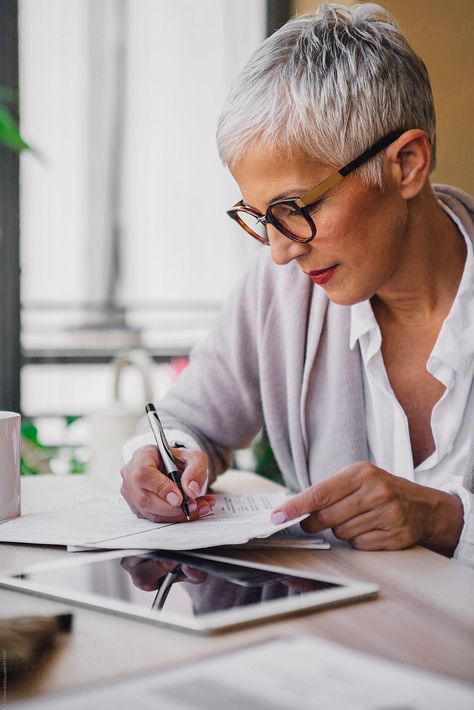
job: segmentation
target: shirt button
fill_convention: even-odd
[[[451,454],[454,448],[453,444],[449,444],[446,450],[447,455],[448,454]]]

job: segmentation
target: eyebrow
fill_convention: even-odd
[[[269,205],[279,200],[283,199],[296,198],[308,192],[307,188],[296,187],[279,194],[273,197],[269,201],[266,206],[268,208]],[[254,207],[243,200],[244,205],[258,212],[257,208]]]

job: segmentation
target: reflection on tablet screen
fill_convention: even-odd
[[[296,595],[304,595],[320,590],[342,588],[339,584],[306,578],[290,574],[256,569],[194,557],[179,553],[150,552],[111,559],[86,560],[83,564],[67,567],[33,571],[22,577],[25,581],[44,584],[57,589],[76,593],[91,593],[108,599],[130,603],[134,607],[161,612],[171,612],[180,616],[193,617],[243,606],[257,604]]]

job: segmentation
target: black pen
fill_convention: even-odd
[[[180,480],[180,475],[173,457],[156,409],[153,403],[148,403],[145,408],[149,423],[155,439],[157,448],[161,458],[165,471],[165,475],[173,481],[182,495],[182,501],[181,508],[187,520],[190,521],[188,504]]]
[[[160,586],[154,599],[151,609],[154,610],[161,610],[171,589],[171,587],[174,583],[181,572],[181,567],[178,563],[178,565],[168,572]]]

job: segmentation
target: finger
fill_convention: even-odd
[[[358,550],[396,550],[405,549],[414,545],[415,541],[411,539],[408,535],[405,535],[403,531],[393,531],[373,530],[356,536],[350,540],[350,544]]]
[[[130,571],[130,572],[134,585],[144,590],[149,591],[155,590],[158,586],[159,580],[163,578],[175,565],[171,563],[168,565],[157,562],[153,560],[149,560],[140,565],[139,565]]]
[[[197,498],[205,488],[208,476],[208,458],[204,451],[190,449],[176,449],[176,459],[185,463],[181,478],[181,484],[186,495],[193,499]]]
[[[128,556],[121,558],[120,563],[121,566],[128,571],[134,568],[143,561],[143,557],[135,555],[131,556]]]
[[[370,504],[362,495],[360,489],[354,493],[331,505],[319,511],[313,513],[299,524],[307,532],[314,533],[338,526],[341,526],[364,513],[370,509]]]
[[[136,509],[141,514],[156,522],[176,522],[180,521],[185,517],[181,507],[182,496],[179,500],[180,501],[176,506],[163,499],[153,492],[143,488],[133,492],[134,496],[131,502]],[[189,512],[194,513],[198,507],[197,501],[188,501]],[[151,518],[150,514],[156,517]]]
[[[196,568],[191,567],[187,565],[182,565],[182,569],[186,576],[188,582],[196,584],[200,584],[206,580],[208,576],[206,572],[203,571]]]
[[[302,515],[324,509],[351,494],[360,488],[359,470],[363,463],[357,463],[349,466],[331,477],[313,485],[274,510],[272,514],[272,521],[277,524],[293,519]]]
[[[211,509],[215,506],[216,502],[216,500],[215,496],[211,495],[206,495],[196,499],[199,501],[205,501],[211,508]]]
[[[175,508],[168,506],[168,510],[163,510],[163,506],[159,503],[157,504],[152,498],[151,500],[155,510],[147,509],[143,511],[146,517],[152,521],[158,523],[170,523],[187,522],[187,519],[181,507]],[[204,498],[200,498],[195,501],[190,501],[188,504],[190,522],[206,516],[212,512],[211,506]],[[159,512],[155,512],[157,508],[161,508]]]
[[[180,505],[182,501],[182,495],[178,487],[161,469],[162,465],[160,457],[156,446],[150,445],[139,448],[135,453],[130,461],[121,471],[124,482],[126,485],[128,494],[126,499],[132,503],[141,513],[143,508],[135,499],[137,489],[144,489],[150,491],[169,503],[171,505],[176,507]]]
[[[416,541],[417,536],[416,532],[417,528],[410,524],[404,507],[390,501],[383,505],[379,505],[368,510],[364,513],[340,525],[336,525],[333,529],[334,534],[341,539],[348,540],[371,531],[378,531],[392,535],[397,544],[408,546]],[[369,504],[371,503],[370,497],[368,500]]]
[[[124,479],[121,488],[121,492],[133,513],[139,517],[150,517],[148,514],[144,515],[145,508],[150,513],[160,516],[165,516],[167,521],[175,521],[174,515],[179,509],[181,505],[171,506],[175,510],[173,512],[167,500],[165,504],[157,496],[145,489],[132,490]],[[197,508],[197,504],[198,500],[202,501],[202,504],[206,503],[212,509],[216,502],[215,495],[207,494],[196,500],[187,500],[190,513],[194,512]],[[155,518],[149,518],[159,522],[161,521]]]
[[[163,574],[173,568],[174,563],[163,560],[164,561],[159,561],[141,556],[134,556],[128,556],[121,559],[120,563],[123,568],[130,572],[139,568],[143,568],[145,566],[153,565],[153,569],[157,570],[161,570]]]
[[[376,509],[369,510],[339,525],[331,526],[336,537],[343,540],[350,540],[355,537],[372,531],[387,532],[391,531],[384,529],[383,519],[384,515],[383,510]]]
[[[159,469],[161,462],[156,446],[149,445],[138,449],[134,454],[131,461],[122,468],[121,472],[123,480],[122,493],[132,511],[137,515],[143,514],[144,508],[140,503],[142,490],[150,491],[176,508],[181,505],[183,497],[178,487]],[[201,468],[193,478],[197,478],[196,485],[191,485],[191,490],[184,489],[187,498],[192,500],[196,498],[194,491],[202,488],[207,478],[207,456],[204,452],[179,449],[173,449],[176,460],[177,468],[184,471],[188,467],[188,482],[193,483],[189,478],[189,473],[196,472],[196,467],[201,461]]]
[[[134,481],[143,494],[144,491],[152,494],[159,499],[172,507],[177,508],[182,504],[183,497],[177,485],[163,473],[155,468],[151,466],[145,469],[141,467],[135,471]],[[137,505],[138,509],[142,510],[144,505]]]

